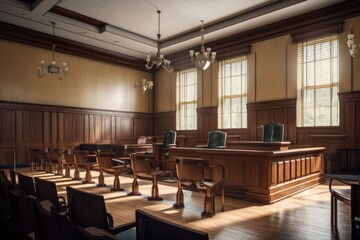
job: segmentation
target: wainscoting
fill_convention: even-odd
[[[63,149],[72,148],[82,143],[103,143],[110,144],[135,143],[138,136],[143,135],[153,135],[152,114],[109,111],[69,107],[16,103],[0,102],[0,151],[1,165],[9,166],[13,165],[14,157],[17,164],[25,164],[29,163],[28,148],[48,148]]]

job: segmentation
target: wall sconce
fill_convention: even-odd
[[[354,41],[354,33],[353,35],[352,33],[348,35],[348,39],[347,43],[349,50],[351,56],[354,57],[358,50],[359,50],[360,46],[359,44],[355,44]]]
[[[153,85],[154,85],[153,81],[144,79],[141,80],[136,82],[135,83],[135,88],[142,89],[143,94],[145,93],[147,89],[152,89]]]

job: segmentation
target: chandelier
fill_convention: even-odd
[[[40,65],[38,68],[38,73],[37,73],[39,77],[42,77],[49,73],[56,77],[57,79],[62,80],[66,75],[68,70],[67,63],[65,62],[62,63],[62,66],[58,66],[56,65],[55,56],[55,22],[51,22],[53,26],[53,36],[52,55],[52,60],[50,64],[46,64],[44,60],[42,60],[40,61]]]
[[[194,50],[190,50],[190,54],[191,60],[197,68],[201,70],[205,70],[209,67],[211,63],[213,63],[216,56],[216,52],[212,52],[211,54],[211,48],[206,48],[206,52],[205,50],[204,43],[204,29],[203,25],[204,21],[202,19],[201,21],[202,25],[201,30],[201,47],[200,52],[194,52]]]
[[[157,66],[158,69],[160,66],[166,70],[166,71],[171,72],[172,70],[171,65],[170,67],[171,61],[166,59],[165,59],[164,55],[160,53],[160,36],[161,38],[160,29],[160,15],[161,11],[159,10],[157,11],[158,15],[158,25],[157,44],[157,53],[155,57],[153,58],[150,57],[152,56],[148,54],[146,57],[146,62],[145,66],[147,70],[151,69],[153,66]]]
[[[359,44],[355,44],[354,41],[354,34],[349,34],[348,37],[347,46],[348,44],[349,51],[351,56],[354,57],[358,50],[359,50],[360,46]]]
[[[154,85],[153,82],[154,81],[143,79],[140,81],[135,82],[135,88],[142,89],[143,94],[145,93],[147,89],[152,89],[153,85]]]

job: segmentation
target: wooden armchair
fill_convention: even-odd
[[[329,184],[329,189],[331,196],[331,223],[333,227],[337,228],[337,202],[338,200],[344,203],[349,206],[351,206],[352,199],[351,198],[351,183],[352,185],[355,181],[356,180],[351,181],[351,180],[340,179],[336,178],[331,178]],[[334,182],[343,183],[341,184],[347,186],[347,188],[341,187],[343,188],[338,188],[334,186]],[[360,185],[360,180],[358,182]]]
[[[139,185],[137,180],[140,179],[145,180],[152,181],[152,186],[151,197],[148,197],[148,200],[160,200],[158,201],[164,200],[159,195],[158,181],[162,180],[160,179],[172,177],[172,172],[166,170],[165,166],[167,161],[161,159],[161,163],[164,164],[164,170],[159,170],[158,165],[159,161],[157,161],[155,156],[150,153],[133,153],[131,158],[132,164],[131,164],[133,171],[134,175],[134,179],[132,185],[132,192],[127,194],[130,196],[137,195],[142,195],[139,191]]]
[[[108,153],[103,153],[99,152],[97,158],[98,166],[100,173],[98,178],[98,182],[97,186],[99,187],[106,186],[104,179],[104,175],[103,172],[112,173],[114,174],[114,181],[113,186],[110,191],[123,191],[124,189],[120,187],[120,174],[124,172],[130,172],[133,170],[130,168],[126,167],[126,163],[124,162],[121,163],[123,164],[113,165],[114,160],[118,163],[122,162],[120,161],[122,160],[116,159],[115,160],[115,155],[116,154],[107,152]]]
[[[118,226],[114,226],[113,218],[108,212],[107,214],[104,198],[102,195],[94,194],[77,189],[67,186],[67,194],[69,206],[69,218],[72,223],[83,228],[94,227],[108,231],[113,234],[117,234],[132,228],[135,227],[135,222],[131,222]]]
[[[29,149],[30,166],[30,170],[35,170],[33,171],[40,170],[42,170],[41,169],[43,165],[42,160],[43,160],[41,156],[41,150],[39,149],[31,149],[33,148]]]
[[[210,166],[209,161],[204,159],[196,158],[179,158],[175,160],[178,180],[178,189],[176,197],[176,202],[174,205],[175,208],[179,208],[184,207],[184,200],[183,189],[205,193],[204,206],[204,211],[202,212],[202,216],[211,216],[215,215],[215,194],[221,190],[221,210],[224,211],[224,189],[223,187],[225,175],[225,171],[223,165],[214,166]]]
[[[71,176],[70,171],[72,166],[74,166],[74,177],[71,179],[76,180],[81,180],[79,170],[78,164],[77,164],[74,151],[69,149],[64,152],[64,162],[66,167],[65,168],[65,177],[70,178],[71,178]]]
[[[207,145],[198,145],[195,147],[204,148],[226,148],[226,142],[227,134],[228,133],[217,130],[208,133],[208,141]]]
[[[86,169],[85,180],[83,183],[95,183],[92,180],[91,170],[97,167],[98,167],[97,158],[96,159],[96,154],[90,154],[88,150],[76,150],[75,153],[75,160],[77,163],[78,167],[84,168]]]
[[[37,197],[39,201],[49,200],[54,206],[54,209],[58,212],[62,212],[66,211],[68,207],[66,201],[66,199],[62,196],[58,196],[57,188],[55,182],[53,182],[39,178],[35,178],[35,185],[36,189]]]

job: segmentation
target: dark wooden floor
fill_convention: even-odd
[[[129,197],[125,194],[131,190],[132,177],[126,175],[121,177],[121,186],[125,188],[125,192],[111,192],[110,188],[113,180],[113,175],[105,174],[107,187],[96,188],[96,184],[83,184],[79,181],[75,181],[50,174],[39,172],[28,172],[33,176],[37,176],[57,182],[59,194],[66,195],[66,186],[70,185],[88,191],[103,194],[106,200],[107,211],[113,215],[116,225],[135,220],[134,211],[140,208],[153,214],[174,222],[209,233],[210,239],[222,240],[247,239],[351,239],[350,218],[350,208],[342,203],[338,204],[338,232],[332,229],[330,223],[330,196],[327,182],[297,194],[271,205],[264,205],[238,199],[225,197],[225,212],[220,212],[220,196],[216,200],[216,208],[217,214],[211,218],[201,218],[204,195],[199,193],[185,191],[185,209],[172,209],[177,190],[176,185],[160,184],[160,194],[165,200],[150,202],[145,198],[150,195],[151,187],[151,182],[139,181],[141,196]],[[98,173],[94,170],[92,179],[96,182]],[[84,178],[84,172],[80,173]]]

